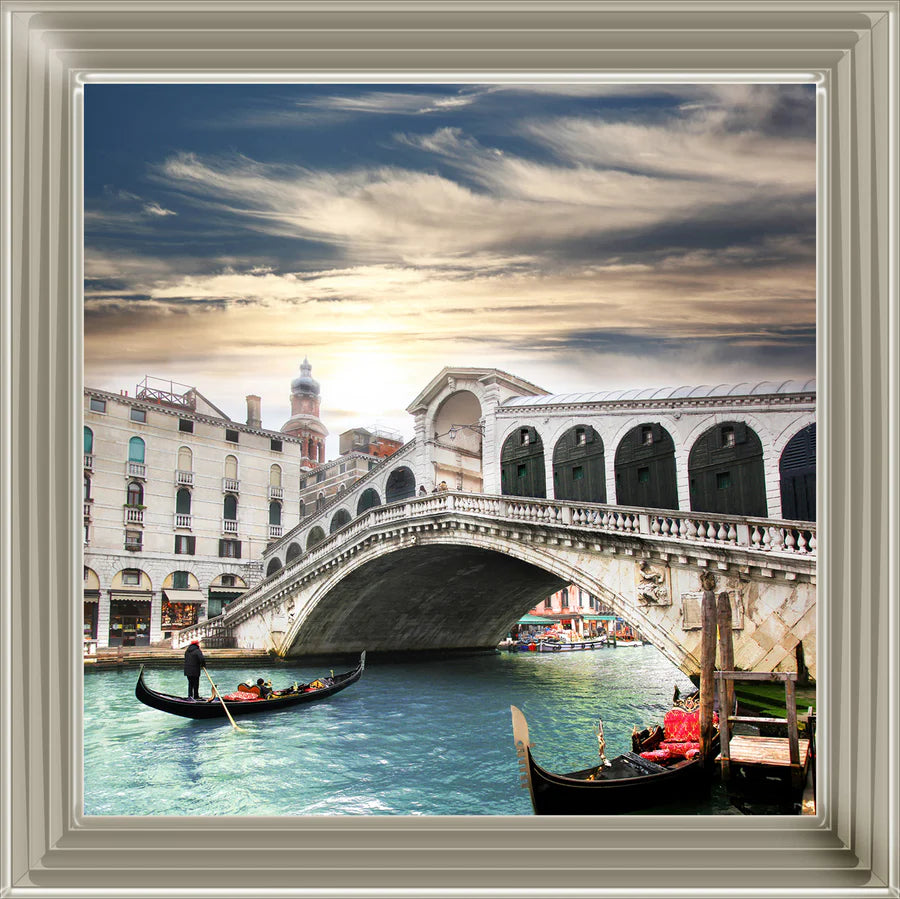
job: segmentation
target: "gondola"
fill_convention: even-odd
[[[665,764],[646,759],[636,752],[627,752],[605,763],[601,748],[601,764],[567,774],[550,773],[533,759],[526,718],[518,708],[511,706],[513,730],[523,787],[528,786],[535,815],[616,815],[663,806],[673,801],[686,802],[703,799],[709,787],[709,770],[700,758],[670,760]]]
[[[152,691],[145,683],[142,665],[135,691],[136,698],[144,704],[158,710],[183,717],[198,719],[227,718],[223,701],[233,717],[283,710],[330,697],[357,682],[363,673],[366,653],[362,652],[358,666],[354,670],[331,677],[324,677],[307,684],[294,686],[285,690],[276,691],[266,698],[226,698],[221,702],[217,697],[199,701]]]

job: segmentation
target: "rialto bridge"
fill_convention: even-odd
[[[488,648],[497,644],[517,617],[569,582],[597,596],[639,629],[687,674],[697,672],[699,637],[699,574],[710,570],[732,601],[737,666],[750,670],[794,669],[799,648],[815,676],[815,522],[815,484],[815,385],[800,382],[553,396],[504,372],[485,369],[444,369],[409,406],[417,436],[265,550],[262,560],[264,579],[218,617],[179,634],[178,646],[197,635],[226,634],[240,646],[270,649],[284,656],[342,652]],[[432,493],[443,481],[447,492]],[[787,506],[793,519],[780,517]]]

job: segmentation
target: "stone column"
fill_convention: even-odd
[[[110,595],[109,591],[101,591],[99,602],[97,630],[97,644],[98,648],[108,648],[109,644],[110,608]]]
[[[160,640],[162,632],[161,627],[162,590],[154,591],[151,595],[150,634],[150,640],[151,644]]]
[[[501,448],[498,444],[498,435],[497,414],[500,404],[500,392],[498,384],[487,379],[485,383],[485,390],[481,401],[482,409],[482,421],[484,428],[484,433],[482,441],[482,489],[484,493],[497,495],[501,493],[500,472],[500,452]]]

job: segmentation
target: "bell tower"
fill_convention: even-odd
[[[303,441],[301,465],[306,468],[313,468],[325,461],[325,438],[329,433],[319,417],[321,401],[319,382],[312,377],[310,361],[305,357],[300,367],[300,374],[291,381],[291,417],[281,428],[282,432],[291,436],[298,437]]]

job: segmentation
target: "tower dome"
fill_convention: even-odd
[[[303,394],[319,396],[320,392],[320,384],[311,375],[311,366],[306,356],[300,367],[300,375],[292,380],[291,385],[291,390],[292,394]]]

